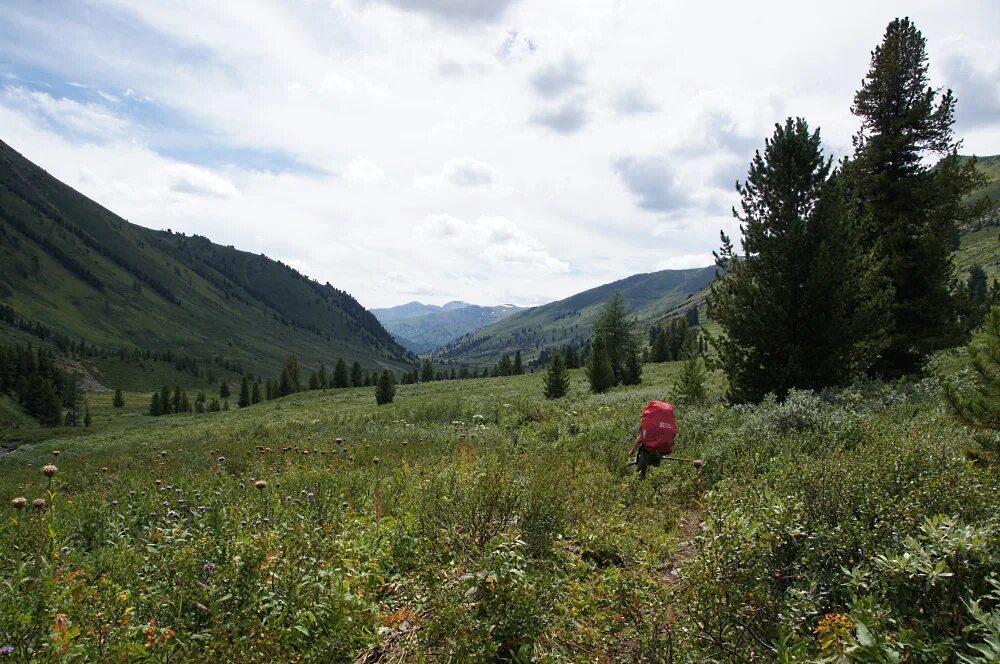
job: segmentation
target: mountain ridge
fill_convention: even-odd
[[[524,309],[508,304],[489,306],[475,305],[460,301],[453,301],[442,305],[431,305],[415,302],[388,308],[371,310],[389,332],[406,348],[417,354],[426,353],[437,349],[464,335],[501,320]]]
[[[13,308],[18,315],[74,338],[105,347],[168,350],[197,357],[224,356],[259,374],[274,374],[287,353],[296,353],[307,367],[339,359],[357,360],[370,369],[405,369],[417,359],[395,341],[372,314],[346,292],[306,277],[279,260],[213,243],[203,236],[154,230],[130,223],[47,173],[0,140],[0,302]],[[0,325],[5,338],[15,338],[17,332]]]

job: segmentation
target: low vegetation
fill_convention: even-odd
[[[22,447],[0,461],[0,493],[7,513],[0,523],[0,638],[21,660],[284,661],[396,661],[421,659],[550,661],[815,660],[840,654],[852,661],[936,661],[962,653],[972,661],[997,637],[1000,483],[995,472],[967,460],[961,443],[971,438],[945,407],[938,379],[896,384],[864,383],[826,394],[792,391],[786,401],[733,408],[717,403],[724,387],[719,373],[709,375],[710,402],[679,407],[679,455],[704,458],[700,473],[686,464],[664,464],[639,483],[625,456],[645,401],[671,397],[682,363],[647,365],[644,384],[591,395],[583,371],[570,371],[569,395],[555,402],[542,399],[542,375],[399,386],[395,402],[377,407],[371,388],[305,392],[233,412],[151,418],[114,409],[110,394],[96,416],[133,420],[130,425],[79,438]]]

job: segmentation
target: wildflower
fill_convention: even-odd
[[[261,479],[254,482],[254,486],[258,489],[262,490],[267,488],[268,484],[265,480]]]
[[[44,510],[47,506],[47,500],[43,498],[37,498],[32,501],[33,507],[39,510]]]
[[[15,509],[23,509],[27,504],[27,499],[24,497],[16,497],[11,500],[11,506]]]
[[[203,565],[203,572],[207,575],[212,575],[216,569],[216,565],[212,562],[208,562]]]
[[[41,472],[46,476],[50,478],[54,476],[58,472],[58,468],[55,465],[49,464],[42,467]]]
[[[8,644],[0,648],[0,658],[5,658],[14,652],[14,646]]]

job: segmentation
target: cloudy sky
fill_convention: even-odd
[[[959,100],[957,129],[968,153],[1000,154],[1000,5],[995,0],[815,3],[791,2],[679,2],[659,0],[304,0],[293,2],[194,0],[101,0],[74,2],[4,0],[0,5],[0,138],[67,183],[136,224],[193,233],[285,261],[311,276],[345,289],[371,308],[410,301],[536,304],[643,271],[708,265],[721,228],[732,231],[733,184],[776,121],[798,114],[820,128],[830,153],[844,155],[857,125],[848,108],[888,20],[909,14],[927,37],[933,84],[954,88]]]

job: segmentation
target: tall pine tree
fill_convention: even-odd
[[[926,39],[908,18],[894,20],[888,25],[882,43],[872,52],[870,69],[855,96],[852,111],[861,121],[861,129],[854,139],[855,157],[844,169],[849,178],[862,246],[871,248],[880,279],[875,288],[891,293],[889,343],[871,367],[872,374],[894,377],[915,372],[928,354],[957,342],[962,332],[955,300],[951,292],[952,270],[951,255],[959,223],[982,210],[963,201],[982,181],[972,160],[960,163],[957,152],[962,143],[954,139],[952,130],[956,100],[950,89],[943,94],[929,85]]]

